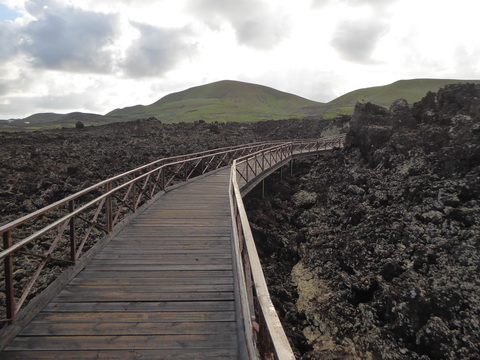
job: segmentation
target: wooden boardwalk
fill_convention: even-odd
[[[238,359],[237,325],[235,321],[234,286],[232,265],[231,224],[228,190],[230,167],[168,192],[130,224],[101,251],[85,268],[0,354],[0,359]]]

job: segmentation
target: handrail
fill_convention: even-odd
[[[3,241],[3,249],[0,253],[0,258],[4,268],[6,304],[0,307],[0,321],[13,321],[31,293],[42,271],[49,262],[60,262],[64,264],[75,264],[83,255],[85,249],[93,245],[96,240],[112,232],[115,228],[128,213],[136,212],[139,207],[176,182],[183,181],[230,164],[233,159],[258,150],[272,146],[278,142],[271,141],[241,145],[160,159],[150,163],[107,179],[0,227],[0,231]],[[14,276],[15,265],[14,260],[20,256],[32,257],[40,260],[26,284],[19,285]],[[45,216],[44,226],[39,229],[34,229],[41,216]]]
[[[290,345],[271,300],[246,212],[243,204],[241,188],[238,180],[242,181],[244,187],[270,168],[292,159],[295,155],[342,147],[345,139],[344,135],[333,137],[303,141],[293,141],[257,151],[234,160],[232,165],[229,191],[233,225],[233,237],[235,246],[234,259],[237,271],[237,286],[239,290],[243,324],[246,339],[253,339],[255,348],[251,348],[251,342],[245,341],[247,352],[246,356],[250,359],[257,359],[257,351],[261,359],[295,360],[295,356]]]

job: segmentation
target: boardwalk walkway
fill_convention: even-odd
[[[0,355],[0,359],[91,359],[95,358],[142,359],[238,359],[237,326],[235,319],[234,290],[232,266],[231,225],[228,190],[230,168],[226,168],[168,192],[137,218],[106,246],[86,267],[20,334]]]

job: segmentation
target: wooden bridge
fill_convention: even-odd
[[[295,359],[269,297],[241,198],[267,176],[296,157],[308,155],[342,146],[344,138],[340,136],[316,140],[253,144],[160,160],[102,182],[25,217],[0,227],[5,247],[0,255],[3,264],[5,301],[3,314],[7,324],[0,332],[0,359],[245,359]],[[35,295],[36,285],[45,269],[59,263],[70,264],[48,287],[25,306],[26,300]],[[28,282],[16,279],[15,272],[25,257],[38,260]],[[38,230],[28,231],[39,219],[45,226]]]

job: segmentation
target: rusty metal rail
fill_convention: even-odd
[[[234,158],[269,147],[276,142],[264,142],[219,149],[161,159],[100,182],[21,218],[0,227],[3,243],[3,249],[0,253],[0,261],[3,265],[5,302],[0,305],[0,321],[13,321],[24,304],[35,295],[41,273],[47,267],[66,268],[70,265],[75,264],[96,241],[113,231],[125,216],[136,211],[142,205],[172,185],[230,164]],[[25,275],[17,276],[18,269],[22,272],[29,271],[29,277]],[[35,259],[35,266],[26,266],[26,259],[30,259],[29,264]]]
[[[342,136],[306,141],[297,141],[281,144],[249,154],[234,161],[231,170],[230,198],[232,213],[233,236],[237,275],[237,286],[240,297],[240,305],[241,319],[245,333],[246,358],[253,359],[259,358],[264,359],[295,360],[295,357],[271,300],[263,273],[246,212],[242,200],[242,190],[260,176],[292,159],[297,155],[308,154],[343,146],[346,137]]]

